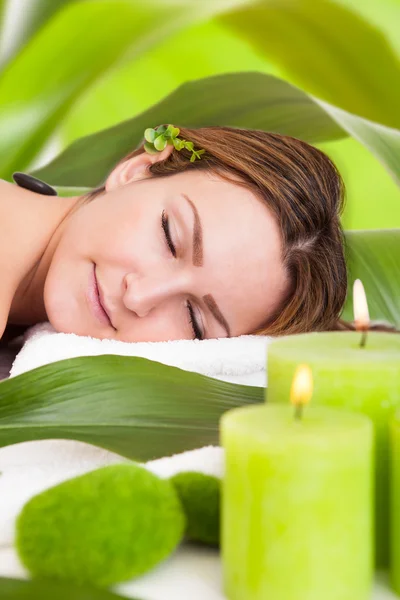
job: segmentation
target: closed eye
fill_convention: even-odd
[[[168,218],[169,217],[165,215],[165,211],[163,209],[161,220],[161,225],[164,232],[167,245],[173,256],[175,257],[177,256],[176,249],[173,243],[170,233]],[[194,339],[198,339],[200,340],[204,339],[204,335],[201,330],[195,318],[193,309],[191,304],[188,301],[186,305],[188,309],[189,321],[194,334]]]
[[[169,217],[165,216],[165,211],[163,211],[161,220],[167,244],[173,256],[176,257],[176,249],[172,241],[169,228],[168,218]]]

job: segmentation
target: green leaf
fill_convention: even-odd
[[[144,149],[150,154],[156,154],[159,152],[155,149],[154,145],[149,143],[150,142],[145,142],[144,145]]]
[[[156,137],[156,131],[152,128],[147,128],[144,133],[144,137],[148,143],[154,143],[154,141]]]
[[[132,119],[105,130],[77,140],[46,166],[35,171],[34,175],[54,185],[71,186],[97,186],[105,179],[116,163],[142,141],[144,131],[149,123],[163,123],[170,120],[188,127],[199,127],[215,125],[261,129],[291,135],[312,143],[342,138],[346,135],[336,122],[307,94],[276,77],[256,72],[224,74],[184,83],[159,103]]]
[[[156,138],[154,142],[154,145],[157,150],[160,151],[164,150],[167,144],[167,140],[165,139],[164,134],[162,134]]]
[[[175,127],[172,127],[171,132],[173,138],[176,138],[179,134],[180,133],[180,129]]]
[[[232,384],[142,358],[113,355],[102,355],[63,360],[34,369],[0,383],[0,447],[24,441],[57,438],[79,440],[110,450],[131,459],[142,461],[173,454],[207,445],[219,445],[219,419],[224,412],[234,407],[264,401],[264,388]]]
[[[179,151],[181,148],[181,141],[179,139],[173,138],[172,140],[173,146],[174,144],[175,149]]]
[[[280,0],[274,3],[266,0],[252,3],[217,17],[217,21],[234,31],[237,35],[244,39],[266,58],[275,62],[292,84],[321,99],[348,112],[394,128],[400,129],[400,61],[380,30],[355,12],[337,3],[327,1],[319,2],[312,0]],[[397,10],[397,20],[400,21],[400,3]]]
[[[370,316],[371,320],[385,320],[400,329],[400,229],[389,229],[387,230],[357,231],[346,232],[347,253],[347,260],[349,275],[349,284],[348,295],[343,313],[343,318],[350,321],[354,320],[353,309],[353,284],[356,279],[361,279],[366,293]]]
[[[0,577],[0,596],[1,600],[69,600],[119,600],[128,598],[103,589],[87,586],[78,586],[74,584],[65,582],[59,582],[52,579],[43,578],[30,580],[16,579],[5,577]],[[130,596],[131,600],[140,600],[134,598]]]
[[[156,132],[157,135],[161,135],[165,133],[167,130],[167,126],[165,125],[159,125],[161,126],[157,127]]]

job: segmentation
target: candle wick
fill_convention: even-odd
[[[295,420],[301,420],[303,411],[303,405],[300,403],[296,403],[295,406],[295,415],[294,413]]]
[[[360,344],[360,348],[361,348],[365,347],[367,336],[368,329],[366,329],[362,331],[362,334]]]

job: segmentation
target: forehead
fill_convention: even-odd
[[[202,285],[212,294],[232,327],[232,335],[238,335],[253,330],[261,324],[275,307],[286,285],[286,276],[284,272],[281,257],[281,237],[278,224],[273,214],[265,202],[248,189],[233,182],[224,180],[215,174],[203,172],[186,172],[170,178],[171,190],[190,224],[194,221],[191,207],[179,194],[187,194],[198,210],[203,230],[204,264]]]

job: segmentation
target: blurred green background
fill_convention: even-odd
[[[333,2],[294,0],[252,2],[248,0],[151,0],[147,3],[131,0],[89,0],[77,2],[70,0],[0,0],[2,32],[0,51],[0,154],[14,156],[13,170],[35,170],[48,162],[77,139],[130,119],[162,99],[184,82],[225,73],[253,71],[275,75],[336,106],[389,127],[400,129],[400,34],[400,0],[342,0]],[[315,144],[336,162],[347,185],[347,201],[343,222],[344,229],[400,228],[400,189],[389,172],[367,148],[353,137]],[[36,129],[27,149],[23,150],[24,128]],[[0,177],[11,178],[6,167]]]

